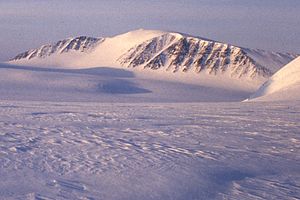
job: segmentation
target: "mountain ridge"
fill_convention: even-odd
[[[9,61],[15,64],[32,64],[36,61],[40,64],[45,60],[55,55],[59,57],[76,52],[76,56],[73,56],[69,65],[88,66],[112,66],[130,68],[142,68],[154,70],[162,69],[173,72],[188,72],[199,73],[204,71],[208,74],[212,75],[221,74],[228,72],[230,76],[239,78],[246,77],[251,79],[256,78],[266,79],[298,55],[287,53],[277,53],[256,49],[252,49],[240,47],[199,37],[181,33],[139,29],[134,31],[112,37],[104,38],[96,38],[84,36],[77,37],[59,41],[49,45],[44,45],[39,48],[27,51],[15,57]]]

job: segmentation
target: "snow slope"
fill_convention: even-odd
[[[211,75],[224,74],[228,74],[232,77],[254,79],[252,78],[265,79],[281,67],[293,59],[296,55],[285,53],[278,53],[255,50],[245,48],[179,33],[148,30],[141,29],[109,38],[99,38],[81,37],[60,41],[51,45],[45,45],[37,49],[30,50],[17,56],[11,60],[11,63],[24,65],[74,67],[79,68],[106,66],[115,67],[120,67],[157,70],[186,73],[188,72],[198,74],[204,72]]]
[[[281,69],[276,73],[266,82],[261,86],[255,94],[251,96],[252,99],[257,100],[272,101],[277,100],[275,101],[286,100],[300,100],[300,57],[299,57],[294,60]]]
[[[199,79],[193,75],[178,76],[173,74],[169,74],[165,76],[160,76],[160,72],[155,72],[150,76],[146,73],[117,68],[103,67],[83,69],[65,69],[49,67],[34,67],[4,64],[0,64],[0,86],[1,100],[23,100],[72,102],[76,101],[87,102],[180,102],[209,102],[232,101],[240,101],[246,98],[257,88],[260,82],[250,82],[237,80],[221,79],[217,77],[208,78],[204,76]]]

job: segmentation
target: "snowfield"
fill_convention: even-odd
[[[300,109],[299,102],[279,103],[149,103],[90,103],[36,102],[6,101],[1,100],[0,105],[0,193],[1,199],[171,199],[300,199]]]

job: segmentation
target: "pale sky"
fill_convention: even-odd
[[[98,37],[115,35],[139,28],[175,31],[203,37],[234,44],[239,46],[277,51],[300,53],[300,0],[176,0],[60,0],[0,0],[0,61],[4,61],[28,49],[35,48],[47,43],[54,42],[72,36],[84,35]]]

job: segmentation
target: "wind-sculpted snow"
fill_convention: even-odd
[[[131,104],[85,103],[10,102],[0,101],[0,193],[1,199],[129,199],[259,199],[300,199],[300,134],[300,107],[297,102],[286,104],[264,103],[184,104]]]

